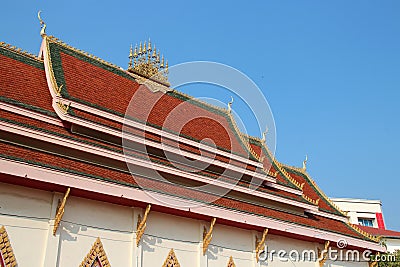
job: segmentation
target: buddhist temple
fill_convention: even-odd
[[[126,68],[115,65],[71,46],[59,39],[46,33],[46,26],[41,19],[42,26],[40,51],[35,56],[6,43],[0,43],[0,155],[0,266],[42,267],[66,266],[160,267],[291,266],[375,266],[376,262],[364,260],[331,259],[325,252],[328,248],[377,253],[386,251],[377,238],[349,223],[348,217],[322,191],[307,172],[305,162],[303,167],[293,167],[277,161],[264,138],[248,136],[240,132],[230,110],[213,106],[182,93],[171,87],[168,77],[168,62],[153,43],[147,40],[131,47]],[[270,251],[288,251],[285,255],[266,256]],[[301,258],[302,251],[316,251],[305,258]],[[250,188],[253,180],[259,181],[256,189]],[[289,254],[293,249],[300,253]],[[197,162],[195,167],[187,162]],[[211,144],[201,140],[213,140]]]

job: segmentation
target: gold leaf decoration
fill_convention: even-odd
[[[82,262],[79,267],[98,267],[96,266],[105,267],[110,267],[110,263],[109,262],[106,254],[101,241],[100,238],[97,238],[90,251]],[[101,265],[97,264],[100,263]]]
[[[167,257],[162,266],[163,267],[180,267],[180,265],[175,254],[174,250],[172,249],[171,249]]]
[[[0,265],[3,266],[1,262],[1,260],[4,264],[4,267],[15,267],[17,264],[16,259],[14,255],[8,235],[4,226],[3,225],[0,229]]]

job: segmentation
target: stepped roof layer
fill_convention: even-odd
[[[305,171],[276,162],[263,141],[257,138],[244,136],[238,131],[232,118],[226,111],[213,107],[175,91],[165,93],[153,92],[140,85],[134,76],[118,67],[76,50],[49,37],[45,37],[42,46],[43,57],[35,57],[4,44],[0,44],[0,146],[2,166],[14,162],[77,176],[94,181],[104,181],[108,184],[116,184],[131,188],[139,188],[138,183],[144,189],[221,208],[242,214],[271,219],[311,229],[321,230],[373,243],[377,240],[346,221],[346,217],[323,193]],[[167,179],[175,175],[185,179],[191,175],[183,172],[153,146],[153,152],[146,155],[141,151],[130,151],[124,155],[120,140],[121,136],[111,134],[121,131],[123,115],[133,94],[138,95],[140,104],[133,114],[138,115],[133,119],[152,128],[141,133],[138,129],[129,129],[135,134],[159,143],[165,142],[153,129],[161,129],[168,113],[175,107],[179,106],[176,121],[186,122],[192,112],[196,118],[208,118],[190,121],[181,129],[172,123],[164,130],[184,139],[178,141],[171,137],[166,141],[172,147],[176,146],[188,152],[188,158],[205,155],[203,149],[186,140],[197,142],[207,137],[217,145],[216,154],[209,154],[216,159],[211,168],[196,172],[197,184],[214,179],[226,184],[234,183],[234,189],[243,195],[228,194],[215,200],[209,193],[185,186],[131,174],[123,160],[125,156],[156,167],[161,166],[170,168],[162,171]],[[250,186],[247,177],[254,173],[267,178],[251,195],[243,198]],[[239,181],[220,176],[222,166],[242,175]],[[148,101],[155,96],[159,99],[148,117],[141,113]],[[0,181],[13,183],[25,178],[2,173]],[[85,133],[77,131],[75,124],[81,120],[87,129]],[[271,170],[264,170],[262,166],[271,166]],[[230,156],[225,153],[230,152],[236,156]]]
[[[366,226],[358,225],[359,228],[375,236],[380,236],[386,238],[393,238],[400,239],[400,232],[386,229],[376,228]]]
[[[179,135],[193,140],[200,141],[208,138],[212,140],[218,148],[243,156],[247,157],[249,153],[247,145],[241,138],[228,114],[220,109],[212,107],[188,97],[176,91],[171,91],[167,93],[157,92],[152,92],[145,86],[141,86],[131,74],[119,68],[111,66],[76,50],[53,40],[49,39],[48,45],[55,82],[59,88],[62,86],[60,94],[63,98],[74,101],[112,113],[124,118],[129,105],[131,118],[138,121]],[[82,111],[78,116],[86,117]],[[109,121],[105,124],[116,125]],[[132,98],[134,103],[130,105]]]

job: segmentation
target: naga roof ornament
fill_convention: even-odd
[[[307,165],[308,157],[306,154],[305,159],[303,162],[303,167],[301,168],[305,171],[306,171]]]
[[[41,15],[41,11],[39,9],[38,14],[39,15],[37,15],[40,22],[41,28],[40,34],[43,39],[46,35],[46,31],[45,33],[46,28],[46,24],[45,23],[42,19],[40,13]]]
[[[164,55],[160,55],[160,51],[156,49],[155,45],[152,47],[150,39],[147,43],[141,41],[139,47],[136,43],[134,50],[131,44],[130,49],[128,71],[149,79],[160,83],[166,86],[170,85],[168,81],[168,61],[164,59]]]

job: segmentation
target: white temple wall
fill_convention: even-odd
[[[173,249],[181,266],[198,266],[199,262],[199,258],[198,256],[200,249],[199,245],[200,231],[198,221],[155,212],[150,212],[147,221],[147,226],[140,245],[137,249],[139,257],[141,258],[142,264],[141,266],[162,266],[171,249]],[[140,208],[136,211],[140,212]]]
[[[49,219],[52,202],[52,193],[36,190],[30,190],[24,187],[16,186],[0,183],[0,227],[5,226],[8,235],[19,266],[24,266],[41,267],[43,258],[45,253],[43,249],[46,243],[49,226],[48,217]]]
[[[383,240],[386,244],[388,252],[394,253],[396,250],[400,250],[400,239],[398,238],[384,238]]]
[[[232,255],[236,267],[277,266],[317,267],[318,263],[311,261],[297,261],[293,263],[289,260],[271,259],[257,263],[255,259],[255,234],[261,237],[261,233],[218,224],[218,220],[214,227],[213,238],[204,257],[202,251],[203,226],[209,229],[210,222],[196,220],[150,211],[147,222],[147,226],[140,245],[136,248],[136,230],[138,214],[143,214],[143,209],[127,207],[70,196],[67,201],[63,218],[56,235],[52,234],[53,227],[58,201],[64,195],[23,187],[0,183],[0,226],[4,225],[8,233],[18,266],[43,267],[78,267],[91,249],[96,239],[100,238],[111,266],[116,267],[161,267],[171,249],[173,249],[181,267],[226,267]],[[266,243],[269,251],[316,250],[316,244],[280,236],[269,234]],[[333,267],[347,266],[352,267],[367,266],[367,263],[353,264],[343,265],[326,265]]]

